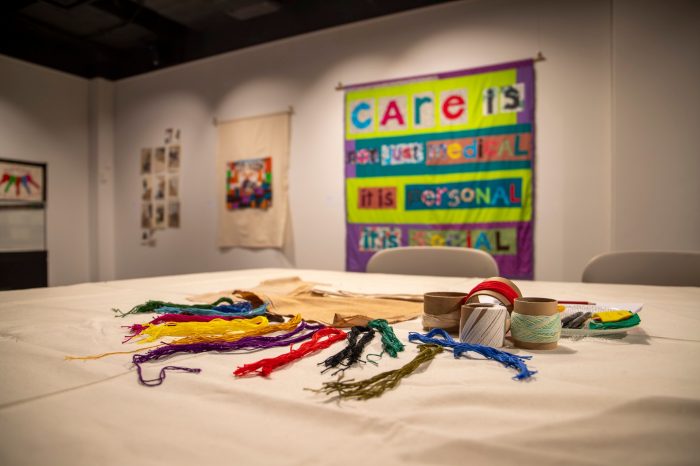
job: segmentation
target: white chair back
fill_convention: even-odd
[[[486,278],[500,275],[498,265],[491,255],[479,249],[456,247],[407,246],[385,249],[377,252],[370,259],[367,266],[367,273],[380,273],[461,277],[481,277]]]
[[[676,286],[700,286],[700,252],[650,251],[627,251],[606,253],[594,257],[585,267],[582,277],[582,282],[630,284]]]

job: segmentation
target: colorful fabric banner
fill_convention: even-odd
[[[533,279],[533,217],[534,109],[534,70],[532,60],[480,68],[406,79],[350,86],[345,93],[345,184],[347,224],[346,249],[346,268],[350,271],[364,271],[369,258],[378,250],[400,246],[458,246],[482,249],[493,255],[504,277]]]
[[[290,112],[275,114],[218,123],[218,138],[217,175],[219,212],[218,247],[281,248],[284,243],[288,211],[287,182],[290,130]]]

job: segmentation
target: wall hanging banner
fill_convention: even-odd
[[[347,225],[346,248],[346,269],[352,271],[364,271],[371,255],[381,249],[399,246],[437,245],[471,247],[485,250],[494,256],[504,277],[533,279],[533,246],[534,80],[533,60],[517,62],[415,78],[345,87],[345,182]]]
[[[218,123],[217,185],[219,211],[218,246],[223,247],[282,248],[288,213],[287,182],[289,151],[290,112],[275,114]]]

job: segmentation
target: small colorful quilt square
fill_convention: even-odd
[[[265,158],[252,159],[227,162],[226,183],[226,204],[228,210],[236,210],[248,208],[267,209],[272,206],[272,160],[270,156]]]

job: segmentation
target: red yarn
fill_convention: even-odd
[[[462,304],[466,303],[471,296],[477,292],[482,291],[493,291],[502,294],[508,301],[512,305],[515,299],[519,297],[517,292],[513,288],[506,284],[498,281],[489,281],[487,280],[476,285],[462,301]]]
[[[272,358],[268,358],[249,364],[247,364],[236,369],[233,374],[238,377],[251,373],[258,375],[267,376],[276,369],[293,361],[301,358],[309,354],[328,347],[334,343],[345,339],[348,335],[341,330],[330,327],[326,327],[316,332],[310,340],[304,343],[297,349],[291,349],[288,353]],[[324,341],[323,337],[327,337]]]

